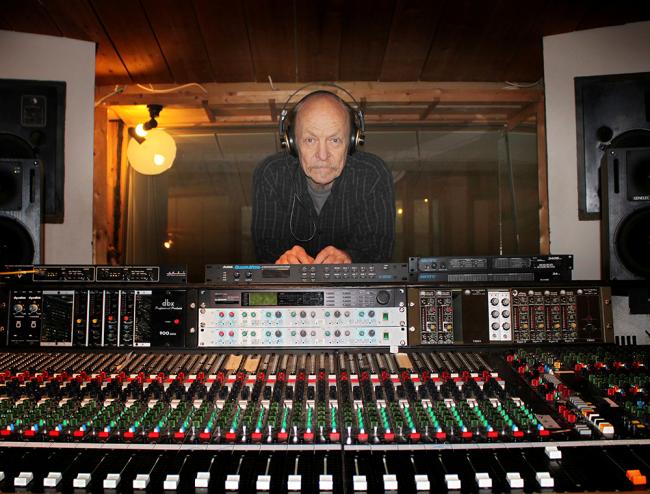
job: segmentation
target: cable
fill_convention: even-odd
[[[164,89],[154,89],[150,83],[151,88],[138,83],[136,86],[143,90],[153,93],[163,94],[165,93],[169,93],[180,90],[184,88],[192,86],[196,86],[200,88],[206,95],[209,94],[206,88],[200,84],[196,83],[189,83],[178,86],[172,88]]]
[[[38,273],[42,270],[37,269],[34,269],[30,270],[24,270],[8,271],[0,272],[0,276],[18,275],[29,274]]]
[[[543,78],[541,78],[536,81],[532,83],[521,83],[517,82],[505,81],[506,87],[507,85],[506,89],[519,89],[530,88],[538,86],[543,86]]]
[[[96,101],[94,106],[96,107],[109,98],[117,94],[119,94],[123,93],[127,86],[118,86],[116,85],[113,92],[110,93],[104,96],[98,100]]]

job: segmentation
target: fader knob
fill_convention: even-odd
[[[384,290],[379,290],[376,296],[376,300],[378,304],[382,305],[386,305],[390,300],[390,294],[388,291]]]

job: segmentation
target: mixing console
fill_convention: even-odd
[[[96,274],[92,280],[77,281],[77,269],[53,270],[47,282],[25,280],[0,286],[0,470],[0,491],[121,492],[149,491],[212,492],[543,492],[626,491],[646,487],[650,466],[649,350],[615,347],[608,288],[587,283],[488,285],[325,284],[302,282],[291,285],[186,285],[137,282],[140,271],[129,271],[131,280],[123,286]]]

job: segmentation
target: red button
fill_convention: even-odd
[[[113,316],[111,315],[110,314],[107,318],[109,322],[112,321],[113,321]]]
[[[219,315],[219,317],[223,318],[224,316],[224,312],[220,312]]]
[[[235,313],[234,315],[234,312],[230,311],[232,312],[229,312],[229,316],[232,317],[234,317]]]
[[[124,317],[123,315],[123,319],[125,322],[129,320],[129,316],[125,315]]]
[[[224,336],[224,332],[223,331],[219,331],[219,336]]]
[[[233,337],[234,335],[234,331],[230,330],[232,331],[228,331],[230,332],[228,333],[230,337]]]
[[[179,325],[180,323],[180,319],[176,319],[173,321],[174,325]]]

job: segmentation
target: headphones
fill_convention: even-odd
[[[348,109],[350,117],[350,132],[348,149],[347,150],[348,154],[354,153],[358,146],[364,145],[365,139],[365,118],[360,105],[351,93],[344,88],[333,83],[323,82],[325,83],[309,83],[299,88],[293,92],[284,104],[280,114],[279,125],[279,134],[281,147],[287,150],[290,155],[298,158],[298,151],[295,139],[295,131],[294,127],[296,115],[296,109],[300,108],[301,104],[311,97],[320,94],[324,94],[331,95],[339,101]],[[337,88],[347,94],[354,103],[356,107],[353,107],[332,91],[324,90],[317,90],[306,95],[295,104],[291,111],[287,109],[288,104],[297,93],[310,86],[325,86]]]

